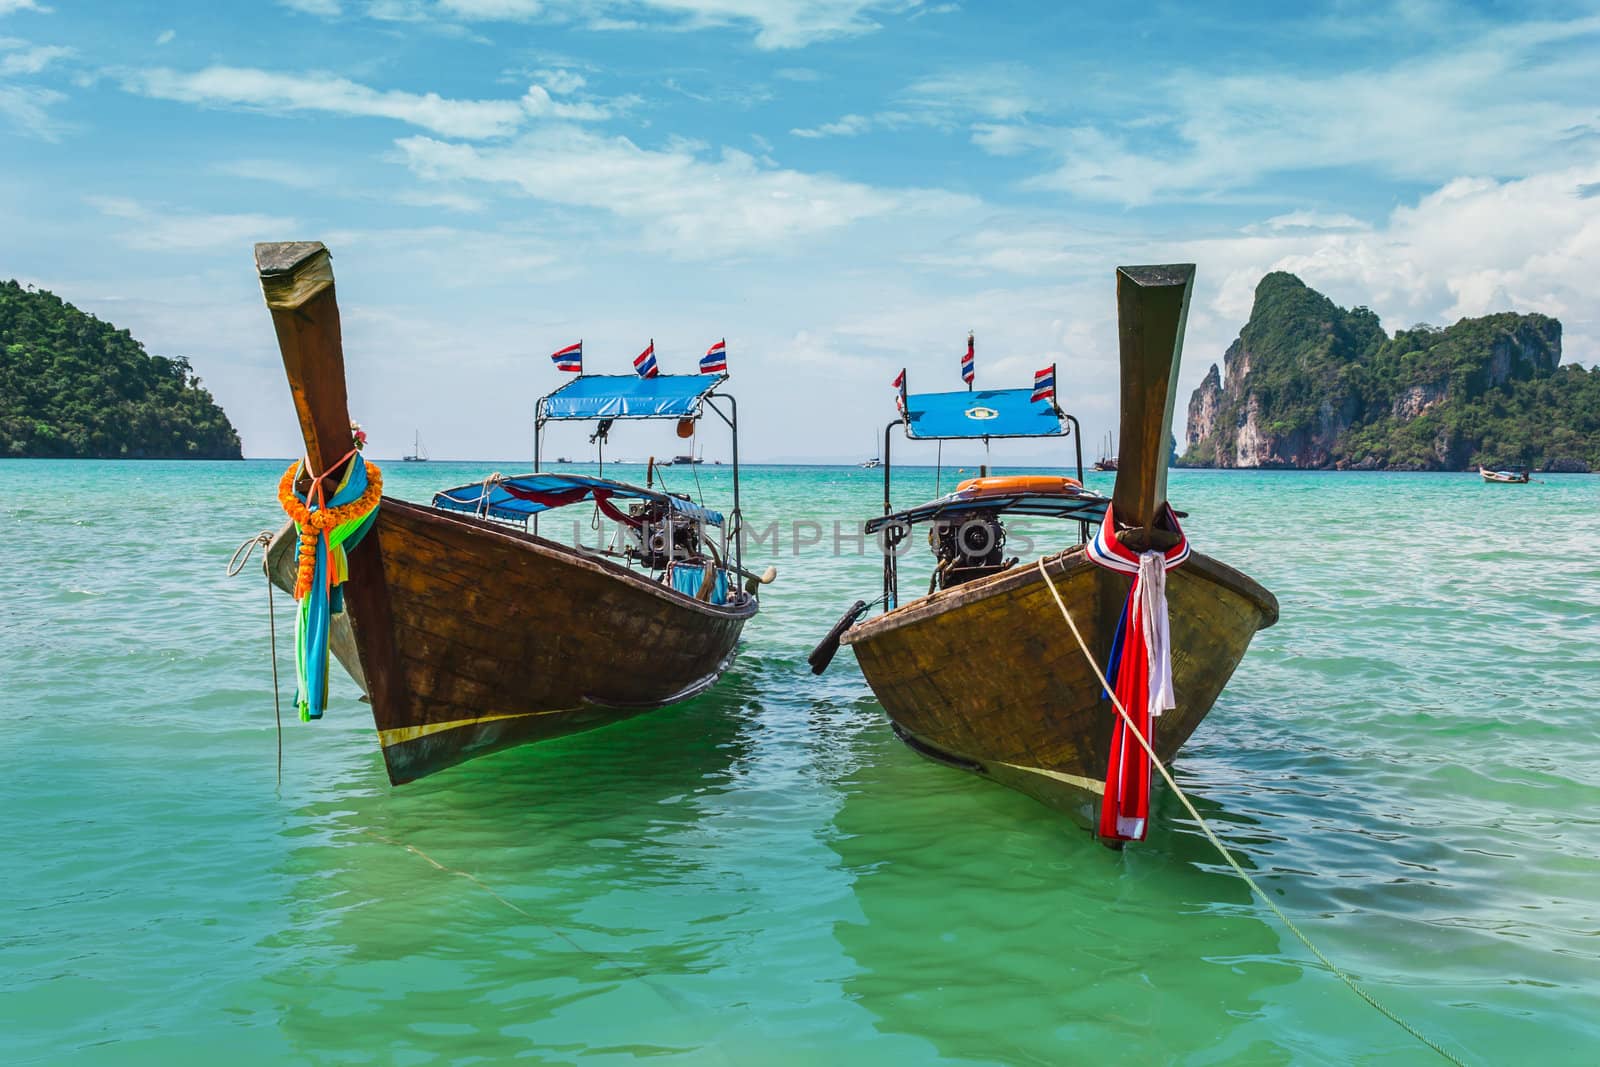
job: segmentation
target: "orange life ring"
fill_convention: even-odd
[[[1064,476],[1030,475],[1013,476],[992,476],[969,479],[958,484],[956,492],[968,498],[979,498],[1014,495],[1020,493],[1044,495],[1076,495],[1083,488],[1077,479]]]

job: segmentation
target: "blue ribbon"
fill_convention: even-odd
[[[299,605],[296,630],[297,693],[296,700],[302,722],[321,718],[327,702],[328,681],[329,634],[332,616],[343,611],[343,590],[336,587],[330,592],[326,579],[330,564],[328,534],[317,536],[311,589]],[[358,454],[352,457],[346,483],[324,503],[327,509],[355,502],[365,492],[368,484],[365,463]],[[370,528],[378,513],[375,507],[363,520],[361,526],[342,541],[347,550],[357,544]],[[300,497],[312,513],[323,510],[304,497]]]

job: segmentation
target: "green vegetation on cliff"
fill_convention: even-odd
[[[1260,281],[1250,320],[1225,355],[1225,375],[1214,367],[1191,399],[1185,464],[1198,466],[1387,469],[1455,469],[1523,463],[1554,470],[1600,469],[1600,371],[1560,365],[1561,323],[1546,316],[1505,313],[1461,321],[1447,328],[1419,326],[1387,338],[1374,314],[1365,308],[1342,309],[1289,273],[1273,272]]]
[[[187,360],[150,356],[130,334],[81,311],[46,291],[33,291],[13,281],[0,283],[0,457],[240,459],[242,449],[235,429],[193,372]]]

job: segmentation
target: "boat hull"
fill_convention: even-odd
[[[1093,828],[1098,818],[1115,714],[1036,567],[1029,565],[927,596],[852,628],[844,637],[901,738],[921,754],[1024,792]],[[1158,718],[1153,741],[1162,760],[1170,760],[1203,720],[1245,653],[1254,632],[1276,622],[1279,607],[1270,592],[1234,569],[1197,553],[1167,577],[1176,707]],[[1051,577],[1099,663],[1104,666],[1131,579],[1090,563],[1080,547],[1048,560]]]
[[[599,727],[691,697],[711,686],[729,664],[744,624],[758,609],[753,597],[728,607],[707,604],[603,559],[494,523],[384,498],[374,528],[350,554],[351,575],[379,573],[388,611],[353,610],[334,617],[329,647],[368,696],[390,780],[400,785],[491,751]],[[291,530],[275,542],[268,560],[276,585],[292,589],[295,540]]]

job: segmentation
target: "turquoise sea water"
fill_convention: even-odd
[[[750,524],[813,519],[823,543],[800,550],[785,527],[775,583],[732,671],[710,695],[617,727],[485,758],[397,791],[386,783],[366,707],[341,672],[324,722],[285,722],[282,787],[276,785],[266,594],[257,568],[230,582],[222,566],[238,541],[278,522],[273,488],[282,464],[59,463],[0,461],[0,799],[6,828],[0,866],[0,1059],[7,1063],[628,1063],[1425,1063],[1438,1061],[1325,972],[1224,866],[1172,797],[1162,797],[1149,841],[1116,854],[1024,796],[921,760],[896,741],[846,649],[821,680],[806,673],[804,655],[848,602],[876,590],[877,563],[831,529],[878,510],[878,471],[755,467],[744,484]],[[1592,1063],[1600,1046],[1600,603],[1600,477],[1554,476],[1531,486],[1485,486],[1475,476],[1173,472],[1170,492],[1197,547],[1252,574],[1281,598],[1283,621],[1263,634],[1177,765],[1181,783],[1286,912],[1379,998],[1472,1063]],[[412,499],[485,474],[494,464],[385,465],[390,493]],[[932,492],[931,470],[896,478],[903,505]],[[280,673],[290,675],[288,600],[279,594]],[[701,469],[708,501],[723,499],[727,468]]]

